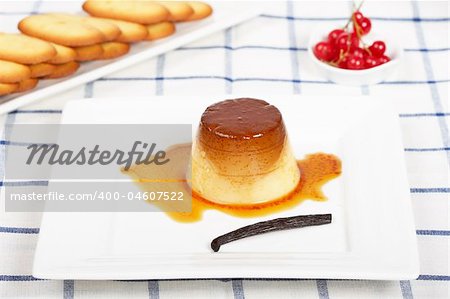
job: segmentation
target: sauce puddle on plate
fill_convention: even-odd
[[[204,211],[214,209],[230,215],[247,218],[267,215],[293,208],[307,199],[319,201],[324,201],[327,199],[322,191],[322,186],[331,180],[337,177],[341,174],[341,162],[339,158],[332,154],[320,153],[308,154],[304,159],[296,161],[301,172],[301,178],[298,185],[290,194],[272,201],[259,204],[245,205],[226,205],[215,203],[210,201],[191,191],[186,179],[180,179],[170,180],[173,187],[173,191],[186,193],[185,199],[192,193],[192,212],[166,212],[167,215],[176,221],[185,223],[194,222],[201,220]],[[188,163],[191,152],[191,144],[181,144],[173,146],[166,150],[166,157],[170,159],[172,163],[168,163],[170,167],[140,164],[141,165],[134,165],[127,171],[123,171],[135,179],[143,191],[150,192],[155,190],[149,182],[159,183],[147,178],[155,177],[155,173],[158,174],[164,173],[164,177],[179,178],[184,178],[188,167]],[[160,207],[164,212],[164,202],[152,201],[147,201],[151,204],[154,204]],[[160,180],[163,182],[168,180]]]

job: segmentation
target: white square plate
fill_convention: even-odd
[[[176,25],[176,33],[171,36],[158,41],[150,42],[141,42],[133,44],[129,53],[121,58],[110,60],[83,63],[78,71],[72,76],[65,78],[54,80],[42,80],[36,88],[26,93],[18,94],[13,94],[8,96],[0,97],[0,115],[18,108],[35,102],[60,92],[91,81],[106,75],[172,50],[199,39],[257,16],[271,4],[257,5],[250,2],[218,1],[212,2],[208,1],[214,9],[213,15],[204,20],[192,22],[180,23]],[[79,6],[81,10],[82,1],[79,1]],[[0,21],[0,31],[2,31],[2,26]]]
[[[201,222],[187,224],[175,222],[162,213],[44,213],[34,263],[33,275],[38,278],[59,279],[166,279],[189,278],[313,278],[398,280],[417,278],[419,271],[417,244],[397,114],[386,100],[364,97],[345,97],[261,96],[279,108],[283,115],[293,149],[298,159],[309,153],[321,151],[338,155],[342,160],[343,174],[325,185],[324,191],[329,200],[325,202],[307,201],[287,211],[267,216],[247,219],[234,217],[215,211],[208,211]],[[110,100],[82,100],[70,102],[64,111],[63,123],[190,123],[196,131],[200,115],[210,103],[237,96],[223,96],[212,96],[207,100],[191,97],[167,96],[141,100],[122,99]],[[228,244],[218,253],[211,252],[209,244],[214,237],[242,226],[268,219],[311,213],[333,213],[333,224],[280,232],[257,236]]]

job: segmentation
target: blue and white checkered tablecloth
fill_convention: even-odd
[[[349,15],[351,3],[341,1],[335,2],[303,1],[299,2],[279,2],[278,8],[252,20],[156,58],[70,90],[31,106],[24,107],[0,118],[4,124],[19,123],[58,123],[62,108],[67,100],[86,97],[146,96],[176,94],[192,94],[200,97],[222,93],[257,94],[265,93],[316,95],[374,95],[390,98],[399,110],[420,254],[421,276],[415,281],[268,280],[244,280],[144,281],[127,282],[119,281],[65,281],[37,280],[31,276],[33,254],[39,232],[40,215],[23,213],[0,213],[0,298],[98,298],[362,298],[449,298],[449,249],[450,227],[449,220],[450,194],[449,171],[450,164],[449,109],[449,23],[449,1],[386,1],[382,2],[368,1],[364,4],[363,13],[372,18],[374,30],[388,32],[405,48],[405,62],[396,77],[375,86],[355,87],[340,86],[326,81],[318,76],[308,61],[306,50],[309,33],[319,24],[342,25]],[[0,5],[0,31],[14,31],[18,20],[31,13],[53,11],[80,11],[80,3],[61,1],[42,2],[2,1]],[[0,144],[3,161],[6,144],[2,139]]]

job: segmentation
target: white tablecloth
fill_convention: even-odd
[[[189,94],[206,97],[211,94],[230,93],[248,94],[263,93],[318,95],[370,95],[388,97],[398,108],[402,130],[420,253],[421,274],[417,281],[266,280],[245,280],[145,281],[131,282],[109,281],[64,281],[36,280],[31,275],[33,255],[39,231],[40,215],[23,213],[0,213],[0,298],[7,298],[195,298],[445,298],[449,298],[449,191],[450,142],[449,137],[449,5],[447,1],[435,2],[387,1],[383,2],[369,1],[364,4],[363,12],[372,19],[373,30],[385,32],[396,38],[405,49],[405,61],[397,75],[382,84],[366,87],[350,87],[333,84],[318,76],[308,61],[306,49],[309,33],[319,24],[342,25],[350,14],[351,2],[280,2],[278,8],[257,18],[174,51],[47,99],[1,117],[2,123],[58,123],[63,105],[70,99],[86,97],[148,96],[174,94]],[[0,31],[14,31],[19,20],[30,13],[53,11],[80,11],[80,3],[61,1],[44,2],[2,1],[0,5]],[[5,140],[0,140],[1,154],[4,160]],[[0,169],[3,175],[3,162]]]

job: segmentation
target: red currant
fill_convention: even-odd
[[[347,68],[353,70],[360,70],[364,68],[364,62],[363,58],[359,57],[357,57],[354,55],[350,55],[348,58],[347,64]]]
[[[360,40],[356,34],[352,33],[350,37],[351,37],[350,40],[350,49],[354,49],[359,47],[360,41]]]
[[[367,54],[365,54],[365,50],[363,50],[362,48],[356,47],[358,48],[354,48],[352,52],[351,50],[351,54],[356,57],[363,58],[365,58],[363,57]]]
[[[337,66],[340,68],[345,69],[349,68],[347,66],[348,61],[348,57],[347,55],[345,56],[339,61]]]
[[[390,61],[390,58],[388,56],[384,55],[382,56],[377,58],[379,66],[380,65],[386,63]]]
[[[355,22],[359,24],[364,17],[362,13],[360,11],[356,11],[353,13],[352,20],[353,18],[353,22]]]
[[[343,33],[344,33],[344,30],[340,29],[336,29],[334,30],[333,30],[329,33],[328,38],[328,42],[329,40],[330,44],[335,44],[337,38]]]
[[[351,37],[355,42],[356,39],[356,47],[359,47],[359,44],[360,38],[356,32],[354,31],[350,33]]]
[[[329,42],[320,42],[316,44],[314,48],[314,53],[317,58],[323,61],[330,61],[334,56],[334,52]]]
[[[364,56],[364,58],[369,57],[367,56],[372,56],[369,50],[367,49],[369,48],[363,48]]]
[[[337,61],[339,58],[340,53],[336,47],[334,46],[332,46],[332,56],[330,60],[331,61]]]
[[[369,49],[373,56],[378,57],[380,57],[384,55],[386,48],[386,46],[384,42],[382,41],[375,41],[369,48]]]
[[[371,29],[371,22],[369,18],[364,17],[358,24],[359,31],[360,35],[365,35],[369,33]]]
[[[366,56],[364,61],[365,65],[366,68],[370,68],[374,67],[378,65],[378,59],[372,56]]]
[[[350,35],[344,32],[340,35],[336,41],[336,47],[338,51],[342,50],[346,52],[359,46],[359,41],[356,35],[350,34]]]

